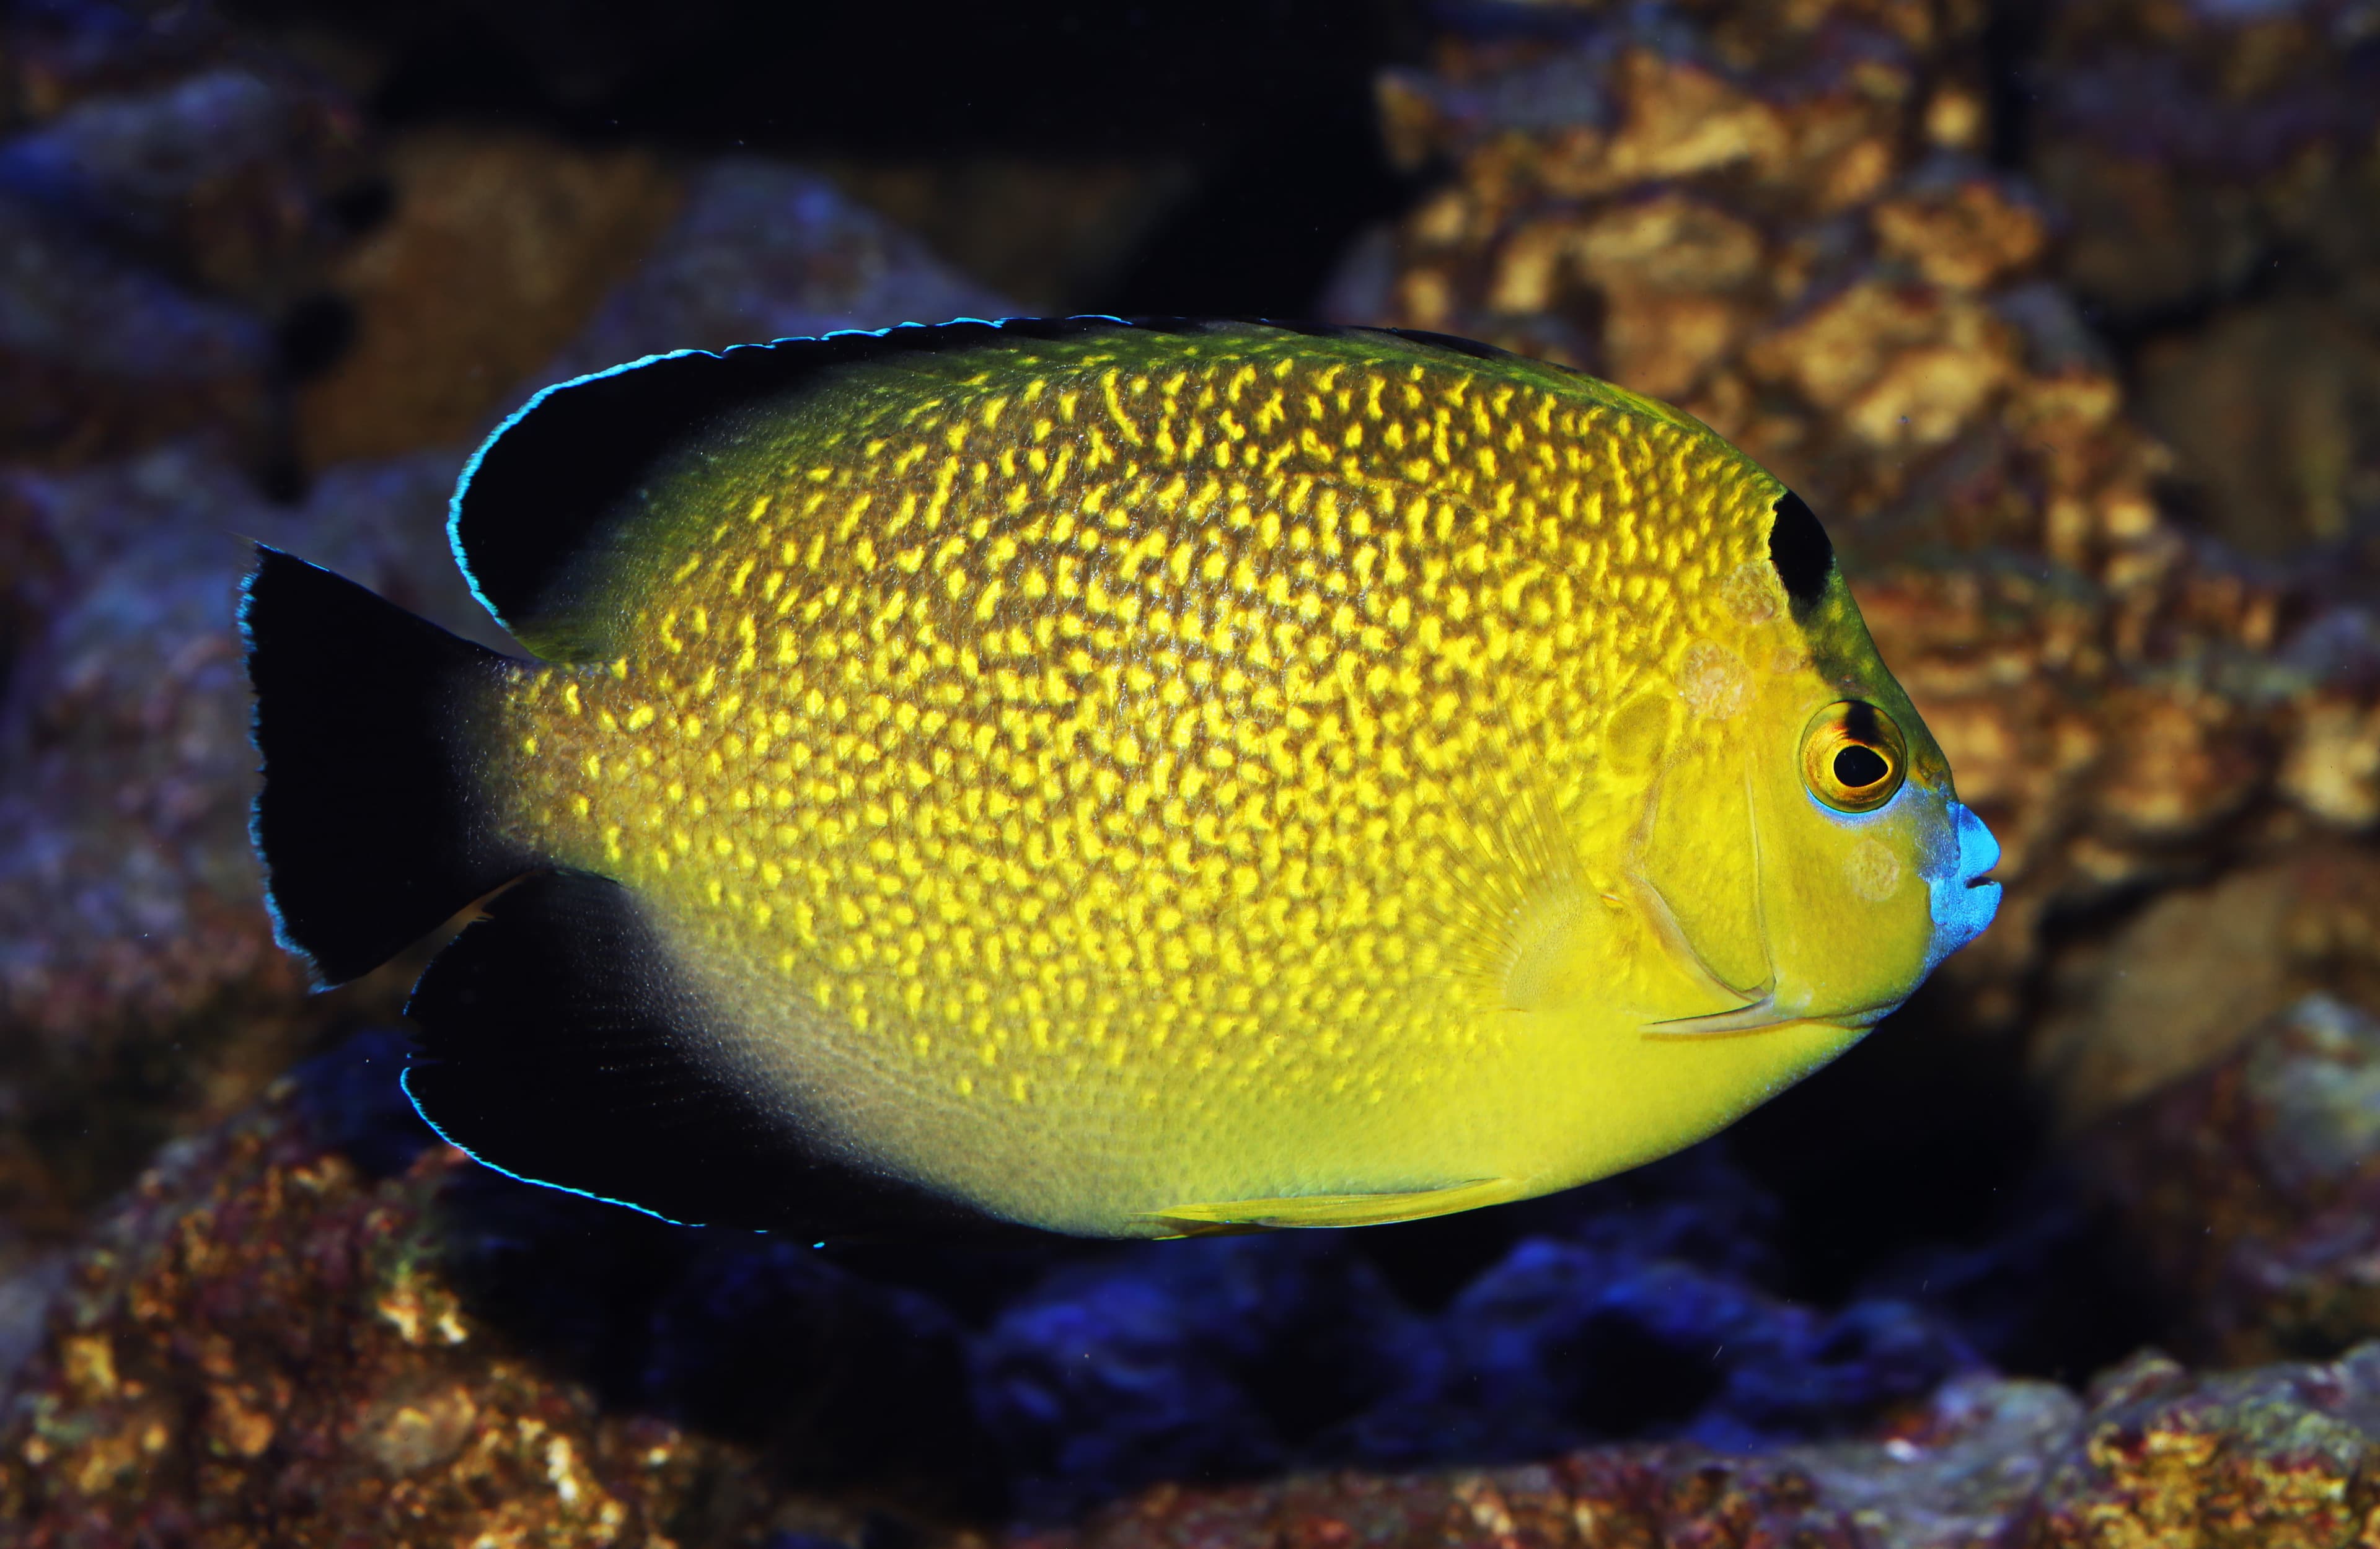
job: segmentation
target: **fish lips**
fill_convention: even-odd
[[[1713,1035],[1758,1033],[1791,1024],[1812,1023],[1864,1033],[1899,1006],[1900,1001],[1865,1007],[1816,1010],[1804,1006],[1780,1003],[1773,992],[1754,1002],[1729,1010],[1648,1023],[1642,1031],[1649,1037],[1705,1037]]]
[[[2004,891],[2001,884],[1986,877],[2001,859],[2001,848],[1985,822],[1970,808],[1953,799],[1947,807],[1957,846],[1957,860],[1946,876],[1929,880],[1929,906],[1935,930],[1926,967],[1928,972],[1943,959],[1978,938],[1995,918]]]

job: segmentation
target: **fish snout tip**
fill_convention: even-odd
[[[1997,889],[1998,884],[1985,882],[1986,875],[1997,866],[2002,856],[2001,848],[1986,824],[1969,806],[1954,801],[1951,805],[1958,848],[1957,876],[1961,885],[1970,888],[1987,886]]]
[[[1932,912],[1936,929],[1932,961],[1937,962],[1979,937],[1996,917],[2004,891],[2002,884],[1987,876],[2001,859],[2001,847],[1982,819],[1969,807],[1954,801],[1950,805],[1958,856],[1950,876],[1933,885]]]

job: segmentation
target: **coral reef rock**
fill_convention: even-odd
[[[201,289],[270,309],[294,299],[346,233],[336,196],[357,187],[368,174],[366,139],[359,111],[326,87],[283,71],[265,75],[249,67],[227,66],[197,73],[150,92],[89,99],[0,147],[0,189],[46,208]]]
[[[76,4],[11,12],[0,31],[18,44],[22,113],[0,154],[0,1186],[9,1240],[55,1241],[173,1133],[227,1116],[328,1032],[393,1012],[406,964],[337,997],[310,998],[300,968],[273,944],[245,826],[255,770],[234,617],[246,537],[279,543],[464,633],[505,647],[456,574],[443,538],[444,505],[471,440],[546,381],[652,352],[1008,308],[815,177],[747,158],[673,169],[646,152],[585,153],[518,134],[424,130],[380,156],[352,104],[261,49],[233,50],[203,18]],[[362,212],[384,167],[393,191],[374,229]]]
[[[2364,1345],[2332,1364],[2272,1366],[2234,1373],[2195,1374],[2150,1351],[2103,1375],[2087,1396],[2091,1410],[2058,1457],[2024,1519],[2019,1542],[2039,1546],[2236,1545],[2270,1549],[2363,1546],[2380,1534],[2380,1345]]]
[[[1744,447],[1837,522],[1839,542],[1884,556],[1912,546],[2010,544],[2097,574],[2157,548],[2156,517],[2145,486],[2162,454],[2116,418],[2119,393],[2062,296],[2042,284],[2046,226],[2033,196],[1971,156],[1983,108],[1951,61],[1973,54],[1973,20],[1949,31],[1926,8],[1840,5],[1779,10],[1748,6],[1700,27],[1686,7],[1597,12],[1469,6],[1429,71],[1390,71],[1381,85],[1390,141],[1408,163],[1451,168],[1389,237],[1393,261],[1360,267],[1332,303],[1362,319],[1457,333],[1578,365],[1686,407]]]
[[[2380,1346],[2365,1346],[2337,1363],[2197,1376],[2151,1352],[2105,1375],[2083,1402],[2052,1385],[1979,1378],[1951,1384],[1878,1439],[1745,1456],[1675,1445],[1598,1447],[1518,1468],[1402,1476],[1327,1474],[1222,1490],[1163,1486],[1096,1515],[1079,1529],[1026,1536],[1019,1549],[1160,1549],[1226,1543],[1400,1546],[1523,1544],[1593,1549],[1673,1543],[1743,1549],[1778,1544],[1872,1549],[1975,1549],[2012,1543],[2040,1549],[2178,1544],[2341,1549],[2370,1543],[2380,1502]]]
[[[126,451],[193,429],[209,428],[251,437],[261,434],[271,352],[267,330],[256,318],[226,303],[198,295],[111,250],[69,223],[0,187],[0,456],[67,466]]]
[[[249,461],[270,460],[285,436],[286,388],[322,330],[319,288],[327,267],[376,204],[374,152],[360,110],[331,83],[268,50],[238,47],[207,6],[154,6],[67,0],[10,8],[0,34],[0,458],[60,466],[112,456],[200,428],[231,437]]]
[[[673,349],[722,349],[735,345],[962,317],[1001,318],[1018,310],[996,293],[939,263],[917,239],[839,193],[832,183],[804,171],[755,158],[726,157],[689,175],[681,212],[642,269],[611,295],[545,375],[552,381]]]
[[[585,1387],[548,1377],[506,1352],[441,1280],[429,1204],[462,1158],[443,1147],[427,1150],[410,1169],[374,1182],[344,1156],[322,1151],[292,1083],[260,1111],[167,1152],[79,1254],[50,1311],[49,1337],[27,1366],[0,1430],[0,1537],[29,1549],[192,1543],[214,1545],[524,1543],[594,1547],[623,1543],[757,1541],[767,1522],[740,1456],[655,1420],[607,1415]]]
[[[1662,1435],[1735,1450],[1852,1433],[1983,1362],[1950,1320],[1893,1295],[1864,1296],[1829,1312],[1791,1302],[1760,1288],[1763,1233],[1758,1186],[1706,1147],[1629,1178],[1598,1184],[1499,1218],[1517,1238],[1466,1276],[1442,1308],[1418,1313],[1366,1253],[1394,1240],[1297,1233],[1137,1247],[1062,1265],[1011,1296],[972,1347],[973,1407],[1002,1451],[1014,1508],[1033,1520],[1059,1520],[1147,1482],[1331,1463],[1377,1469],[1425,1467],[1452,1458],[1520,1460],[1612,1437]]]
[[[2282,1355],[2326,1355],[2380,1335],[2380,1021],[2329,996],[2317,993],[2267,1020],[2226,1059],[2107,1117],[2082,1142],[2089,1169],[2152,1266],[2152,1281],[2168,1300],[2177,1337],[2208,1358],[2239,1363]]]
[[[314,466],[476,438],[533,388],[653,354],[971,315],[1000,318],[1015,309],[937,262],[920,243],[846,198],[822,178],[759,158],[735,157],[675,170],[641,152],[587,153],[536,139],[439,132],[400,145],[394,153],[395,214],[346,259],[334,282],[356,309],[356,342],[334,368],[302,391],[297,432],[303,459]]]
[[[2194,516],[2248,551],[2277,554],[2303,542],[2380,538],[2380,53],[2369,6],[2345,0],[2245,6],[2117,0],[2037,6],[2033,103],[2022,127],[2028,163],[2058,218],[2058,272],[2130,342],[2146,418],[2175,449]]]
[[[282,542],[460,628],[477,613],[444,552],[439,517],[451,475],[445,457],[348,470],[321,482],[308,507],[273,507],[205,446],[179,442],[114,466],[60,474],[0,474],[0,531],[44,563],[18,574],[16,610],[25,622],[0,720],[0,1075],[15,1122],[0,1134],[0,1192],[16,1215],[55,1216],[119,1187],[184,1114],[198,1123],[235,1111],[358,998],[312,999],[298,965],[273,944],[246,829],[255,758],[248,739],[249,699],[234,622],[247,536]],[[373,986],[363,998],[384,1003],[396,985]]]
[[[681,190],[654,156],[638,151],[582,151],[531,137],[435,130],[395,145],[388,159],[394,205],[389,219],[349,251],[332,276],[332,288],[354,309],[353,341],[333,369],[304,386],[298,402],[296,434],[301,458],[310,467],[463,442],[483,433],[490,418],[518,400],[524,382],[575,334],[608,290],[635,272],[678,208]]]
[[[2058,1006],[2035,1032],[2031,1050],[2037,1073],[2062,1096],[2070,1120],[2084,1122],[2222,1058],[2267,1019],[2309,992],[2325,990],[2380,1006],[2380,858],[2361,848],[2345,848],[2242,866],[2207,883],[2161,891],[2095,950],[2075,951],[2060,963]]]

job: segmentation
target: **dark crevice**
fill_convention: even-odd
[[[1063,162],[1087,156],[1189,170],[1188,188],[1124,258],[1067,303],[1070,309],[1302,317],[1356,233],[1402,210],[1415,186],[1387,164],[1371,84],[1381,66],[1419,58],[1426,38],[1414,2],[1353,7],[1325,0],[1222,0],[1198,6],[1042,3],[937,10],[929,25],[899,7],[793,7],[754,0],[690,0],[672,6],[363,2],[327,15],[306,0],[244,0],[234,11],[257,24],[330,29],[380,65],[372,115],[391,128],[457,119],[534,127],[585,141],[647,145],[695,155],[738,150],[791,157],[925,159],[1006,154]],[[346,218],[364,226],[385,209],[361,188]]]
[[[2025,171],[2032,150],[2034,110],[2039,98],[2034,65],[2046,19],[2043,0],[2005,0],[1989,7],[1980,42],[1990,139],[1985,151],[1992,164],[2008,172]]]

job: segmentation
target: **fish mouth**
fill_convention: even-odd
[[[1931,881],[1930,913],[1937,930],[1926,967],[1928,972],[1944,958],[1981,935],[1995,918],[2003,897],[2003,885],[1989,875],[2002,860],[2001,848],[1988,829],[1972,810],[1953,799],[1948,810],[1957,848],[1957,860],[1949,876]]]
[[[1759,1033],[1791,1024],[1811,1023],[1834,1027],[1848,1032],[1864,1032],[1898,1007],[1899,1002],[1828,1010],[1780,1003],[1773,991],[1752,1003],[1723,1011],[1651,1022],[1640,1029],[1644,1036],[1655,1038],[1692,1038]]]

